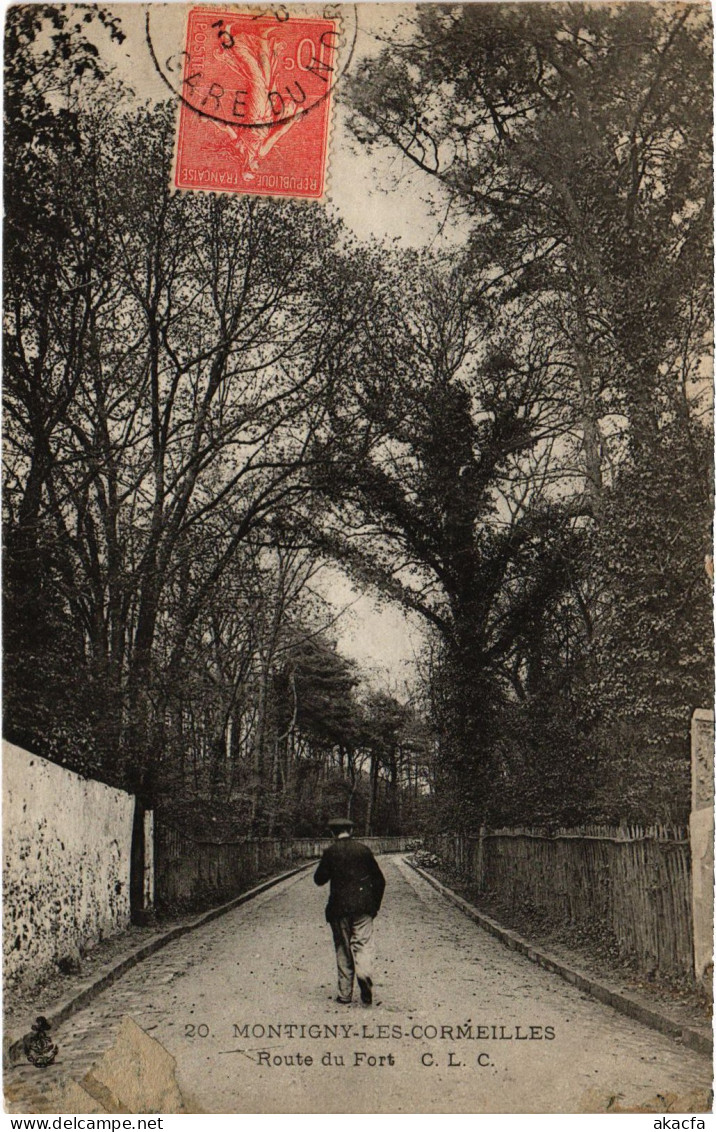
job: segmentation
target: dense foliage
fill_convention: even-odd
[[[137,107],[103,71],[99,39],[123,34],[105,10],[40,5],[12,8],[7,19],[5,298],[5,731],[10,738],[71,768],[129,788],[185,827],[247,833],[317,833],[330,810],[345,809],[367,833],[422,828],[429,801],[442,827],[618,820],[683,820],[688,810],[688,733],[691,711],[711,701],[710,458],[711,195],[708,15],[701,5],[480,5],[421,6],[391,50],[367,61],[350,88],[354,132],[366,147],[401,152],[466,239],[452,256],[361,247],[318,205],[169,191],[174,122],[170,106]],[[427,627],[421,710],[369,689],[331,640],[329,612],[311,582],[329,558],[371,589],[419,614]]]
[[[371,298],[347,240],[319,207],[169,191],[174,118],[171,107],[131,109],[125,92],[102,73],[98,49],[83,35],[88,19],[122,35],[102,9],[14,8],[7,17],[8,102],[5,270],[5,733],[9,738],[72,769],[130,789],[178,819],[190,812],[199,826],[211,816],[247,833],[321,829],[330,806],[366,791],[365,824],[395,825],[395,809],[417,787],[376,748],[372,784],[340,765],[347,747],[368,757],[366,708],[353,695],[358,680],[323,631],[333,615],[310,590],[319,564],[299,529],[310,513],[307,453],[325,414],[324,398],[345,343],[352,340]]]
[[[406,484],[399,514],[391,487],[378,502],[380,539],[405,546],[446,600],[442,658],[432,677],[439,722],[445,821],[573,821],[590,817],[683,819],[688,811],[689,714],[712,699],[711,595],[704,560],[710,550],[711,106],[710,18],[705,9],[675,5],[421,5],[397,45],[368,61],[353,84],[354,130],[365,146],[397,150],[436,186],[436,203],[470,233],[466,270],[484,304],[480,329],[476,302],[437,303],[430,346],[443,363],[439,400],[407,415],[423,432],[409,441],[422,474],[429,446],[442,462],[426,495]],[[418,546],[412,506],[437,490],[445,509]],[[468,324],[482,342],[447,372]],[[496,590],[492,546],[509,546]],[[464,573],[466,599],[455,603],[454,564]],[[375,520],[375,492],[363,514]],[[550,426],[537,423],[549,405]]]

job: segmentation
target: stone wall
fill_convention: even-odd
[[[134,798],[125,792],[85,778],[10,744],[3,743],[3,816],[4,892],[3,926],[5,978],[30,986],[62,960],[71,962],[100,939],[124,929],[129,923],[129,870]]]
[[[692,802],[690,820],[690,832],[693,888],[692,899],[694,926],[694,964],[696,977],[707,992],[712,995],[714,906],[714,715],[712,711],[699,709],[693,713],[691,732],[692,775]]]

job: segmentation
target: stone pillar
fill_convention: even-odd
[[[696,979],[713,996],[714,865],[714,715],[712,711],[698,709],[694,712],[691,725],[691,752],[692,794],[690,824],[690,836],[692,871],[692,899],[694,946],[694,966]]]
[[[135,796],[135,802],[131,849],[131,866],[130,887],[132,924],[143,926],[153,921],[154,911],[155,879],[154,811],[144,808],[139,798]]]
[[[154,907],[155,892],[154,839],[154,810],[149,810],[144,812],[144,873],[143,894],[144,908],[146,912],[151,912]]]

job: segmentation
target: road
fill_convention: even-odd
[[[702,1111],[711,1080],[710,1060],[594,1001],[565,982],[504,947],[449,904],[398,857],[382,857],[387,886],[384,907],[376,921],[376,1005],[337,1004],[331,933],[322,916],[327,891],[314,887],[310,872],[300,874],[171,944],[126,974],[56,1032],[60,1053],[56,1064],[43,1072],[23,1064],[5,1074],[10,1111],[51,1111],[52,1092],[63,1079],[80,1080],[97,1056],[111,1048],[127,1015],[176,1058],[176,1080],[189,1110],[213,1113],[427,1112],[500,1113],[566,1113],[631,1110],[644,1106],[661,1111]]]

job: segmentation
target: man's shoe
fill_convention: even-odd
[[[372,982],[370,978],[362,979],[357,980],[360,988],[361,1002],[365,1005],[371,1005],[373,1000],[372,995]]]
[[[343,1004],[350,1004],[353,1000],[350,998],[346,998],[341,996],[337,996],[336,999],[337,1002]]]

